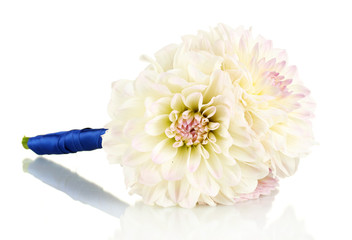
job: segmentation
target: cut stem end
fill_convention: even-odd
[[[25,136],[24,136],[22,140],[22,144],[25,149],[29,149],[28,144],[28,142],[29,138]]]

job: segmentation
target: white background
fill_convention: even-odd
[[[216,238],[227,239],[352,239],[351,229],[352,205],[351,189],[352,157],[352,119],[351,115],[352,61],[351,7],[348,1],[157,1],[79,1],[75,0],[49,1],[9,1],[0,1],[0,101],[1,107],[0,214],[1,226],[0,239],[196,239]],[[227,208],[205,208],[196,210],[170,209],[156,209],[140,205],[129,207],[121,219],[110,215],[118,209],[124,210],[119,204],[112,205],[109,215],[97,209],[105,200],[108,192],[132,205],[138,198],[127,194],[119,166],[108,166],[103,150],[66,156],[56,156],[47,158],[105,189],[105,199],[98,199],[95,204],[82,204],[88,201],[84,193],[76,201],[64,193],[42,182],[31,174],[22,172],[24,158],[35,160],[36,155],[21,148],[22,135],[30,136],[69,129],[89,127],[102,127],[109,120],[106,109],[110,96],[110,83],[120,78],[133,79],[147,65],[138,59],[141,54],[151,55],[166,44],[179,42],[182,35],[195,33],[199,29],[206,30],[220,22],[225,23],[235,28],[240,25],[253,28],[254,34],[260,34],[273,41],[275,47],[287,49],[291,64],[297,65],[300,75],[317,103],[316,116],[313,122],[315,135],[319,144],[307,158],[303,159],[296,175],[281,182],[279,192],[275,197]],[[65,179],[60,183],[68,193],[71,186],[69,180]]]

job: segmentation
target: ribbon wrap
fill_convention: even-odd
[[[65,131],[43,135],[37,135],[39,136],[29,138],[27,144],[29,149],[30,149],[39,155],[54,154],[60,154],[75,153],[79,151],[89,151],[102,148],[102,140],[101,136],[105,133],[107,129],[98,129],[84,128],[86,129]]]

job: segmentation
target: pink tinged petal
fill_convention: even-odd
[[[290,94],[292,95],[287,95],[284,97],[270,102],[272,103],[270,103],[272,107],[278,108],[289,113],[301,107],[300,101],[298,101],[305,97],[304,96],[303,94]]]
[[[161,165],[161,169],[163,178],[166,180],[170,181],[179,180],[183,177],[186,172],[187,164],[188,159],[190,155],[190,148],[183,146],[184,147],[177,148],[177,153],[172,160],[166,162]]]
[[[272,48],[272,41],[270,40],[263,39],[262,48],[261,46],[262,52],[262,56],[264,56],[268,55],[269,52]]]
[[[191,151],[190,153],[190,157],[188,158],[187,165],[188,170],[193,173],[194,172],[196,171],[201,161],[201,152],[200,145],[195,146],[197,147],[190,147]]]
[[[160,115],[155,117],[146,123],[144,131],[150,135],[155,136],[156,136],[161,134],[165,132],[166,129],[170,126],[171,122],[170,123],[168,114],[163,114],[165,115]]]
[[[149,160],[150,160],[150,154],[148,153],[142,153],[134,150],[134,149],[130,149],[123,155],[122,159],[122,163],[124,166],[128,166],[133,167],[140,165]]]
[[[276,60],[277,59],[273,58],[271,59],[265,63],[264,68],[268,70],[271,70],[274,66],[276,64]]]
[[[193,208],[196,204],[199,198],[200,194],[200,190],[192,187],[190,187],[187,194],[183,200],[179,202],[179,204],[181,207],[188,208]]]
[[[194,92],[186,97],[185,104],[188,108],[193,110],[195,112],[199,111],[201,108],[203,101],[203,97],[201,93],[199,92]]]
[[[310,90],[308,89],[304,86],[300,84],[293,84],[290,86],[290,90],[292,90],[294,92],[300,93],[306,96],[310,95]]]
[[[149,135],[145,133],[141,133],[134,138],[132,142],[132,147],[137,150],[141,152],[148,152],[152,151],[155,146],[161,139],[160,137],[154,137]]]
[[[178,112],[182,112],[186,109],[184,103],[184,97],[180,94],[175,94],[172,99],[171,102],[171,108],[178,111]]]
[[[236,165],[224,167],[223,173],[223,177],[221,180],[221,181],[224,185],[231,186],[235,186],[240,182],[242,175],[241,169],[239,165],[238,164],[234,164]]]
[[[152,161],[158,164],[162,164],[162,163],[166,162],[171,159],[174,158],[177,152],[177,148],[175,148],[173,147],[174,139],[166,138],[160,142],[154,147],[151,155],[152,157]]]
[[[188,190],[190,186],[186,179],[181,179],[183,180],[175,181],[169,181],[168,184],[168,192],[169,194],[171,199],[176,203],[178,203],[183,200],[188,192]]]
[[[275,71],[277,72],[281,72],[284,68],[286,65],[286,61],[282,61],[278,63],[277,63],[275,67]]]
[[[285,78],[291,78],[295,79],[293,78],[297,77],[297,67],[295,66],[291,66],[287,68],[286,69],[286,73],[283,74],[287,77]]]
[[[219,159],[217,155],[212,153],[209,158],[210,159],[206,159],[205,161],[207,168],[214,178],[219,179],[223,176],[223,168],[222,164]]]
[[[143,167],[142,167],[140,171],[139,182],[144,185],[152,186],[158,183],[162,180],[159,169],[159,165],[154,164],[150,163]]]

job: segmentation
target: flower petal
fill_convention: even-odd
[[[128,166],[133,167],[140,165],[149,160],[150,160],[150,154],[148,153],[142,153],[137,151],[133,149],[129,149],[123,156],[122,159],[122,163],[124,166]]]
[[[214,106],[209,106],[211,107],[207,107],[202,113],[202,115],[208,118],[211,118],[216,112],[216,107]]]
[[[170,69],[172,69],[173,65],[174,56],[177,50],[178,46],[179,45],[173,44],[171,44],[166,46],[154,54],[155,57],[157,62],[162,68],[165,72]]]
[[[166,138],[160,142],[154,147],[151,155],[152,157],[152,161],[158,164],[160,164],[166,162],[171,159],[175,156],[177,152],[177,148],[175,148],[173,147],[174,139]]]
[[[183,177],[186,172],[187,162],[190,155],[190,148],[185,146],[177,148],[177,153],[172,160],[166,162],[162,164],[161,168],[164,179],[171,181],[178,180],[179,180]]]
[[[224,185],[231,186],[235,186],[240,182],[242,175],[240,167],[238,164],[236,164],[232,166],[228,166],[224,167],[223,173],[223,177],[221,180],[221,181]]]
[[[183,200],[185,197],[188,191],[190,185],[186,179],[181,179],[183,180],[175,181],[169,181],[168,184],[168,192],[170,196],[171,199],[176,203],[177,203]]]
[[[191,147],[191,151],[190,156],[187,162],[187,167],[190,172],[192,172],[196,171],[200,163],[201,159],[201,152],[200,145],[195,146],[197,147]]]
[[[170,107],[171,98],[169,97],[163,97],[152,103],[149,110],[150,110],[150,112],[156,115],[163,114],[169,114],[171,111],[171,105]]]
[[[200,193],[199,189],[191,187],[190,187],[187,194],[183,200],[179,202],[179,204],[181,207],[188,208],[193,208],[196,204],[199,198],[200,194]]]
[[[162,114],[164,115],[159,115],[155,117],[146,123],[144,131],[150,135],[155,136],[162,134],[163,133],[164,133],[166,129],[170,126],[171,122],[170,123],[168,114]]]
[[[212,175],[217,179],[221,178],[223,174],[223,167],[216,153],[211,153],[209,159],[206,159],[205,161],[207,168]]]
[[[235,186],[232,188],[238,193],[249,193],[253,192],[256,188],[258,184],[258,180],[254,178],[248,178],[244,176],[242,176],[241,179],[241,181]]]
[[[203,97],[201,93],[199,92],[194,92],[186,97],[185,104],[188,108],[193,110],[195,112],[199,111],[201,108],[203,101]]]
[[[153,205],[155,201],[161,197],[161,196],[165,195],[167,186],[165,182],[161,182],[155,186],[144,186],[143,191],[143,201],[146,203],[150,205]]]
[[[152,151],[155,146],[161,139],[162,138],[158,137],[151,136],[145,133],[142,133],[133,138],[132,145],[133,148],[141,152],[148,152]]]
[[[201,193],[207,194],[211,196],[215,196],[219,193],[220,188],[219,184],[215,181],[209,172],[204,162],[201,162],[201,163],[198,168],[195,172],[191,174],[187,174],[187,177],[191,184],[201,190]]]
[[[238,162],[238,163],[241,169],[243,176],[259,179],[263,178],[268,175],[269,171],[269,168],[263,163],[256,161],[258,162],[248,162],[250,163]]]
[[[203,94],[204,100],[202,100],[206,103],[210,101],[212,99],[211,98],[224,94],[225,91],[223,91],[227,88],[232,86],[231,81],[228,74],[227,73],[220,70],[217,70],[213,72],[211,76],[210,82],[206,90],[204,96]]]
[[[186,109],[185,106],[184,101],[185,101],[183,96],[179,93],[174,95],[171,101],[171,108],[178,111],[178,112],[182,112]]]
[[[231,136],[232,136],[233,142],[236,145],[240,147],[244,147],[248,146],[252,143],[252,139],[250,134],[250,130],[246,127],[241,127],[234,124],[232,122],[228,130]]]
[[[146,166],[141,168],[140,172],[139,181],[140,183],[145,185],[152,186],[160,182],[162,179],[160,174],[159,165],[154,164],[152,163],[148,163],[150,164],[146,164]]]

